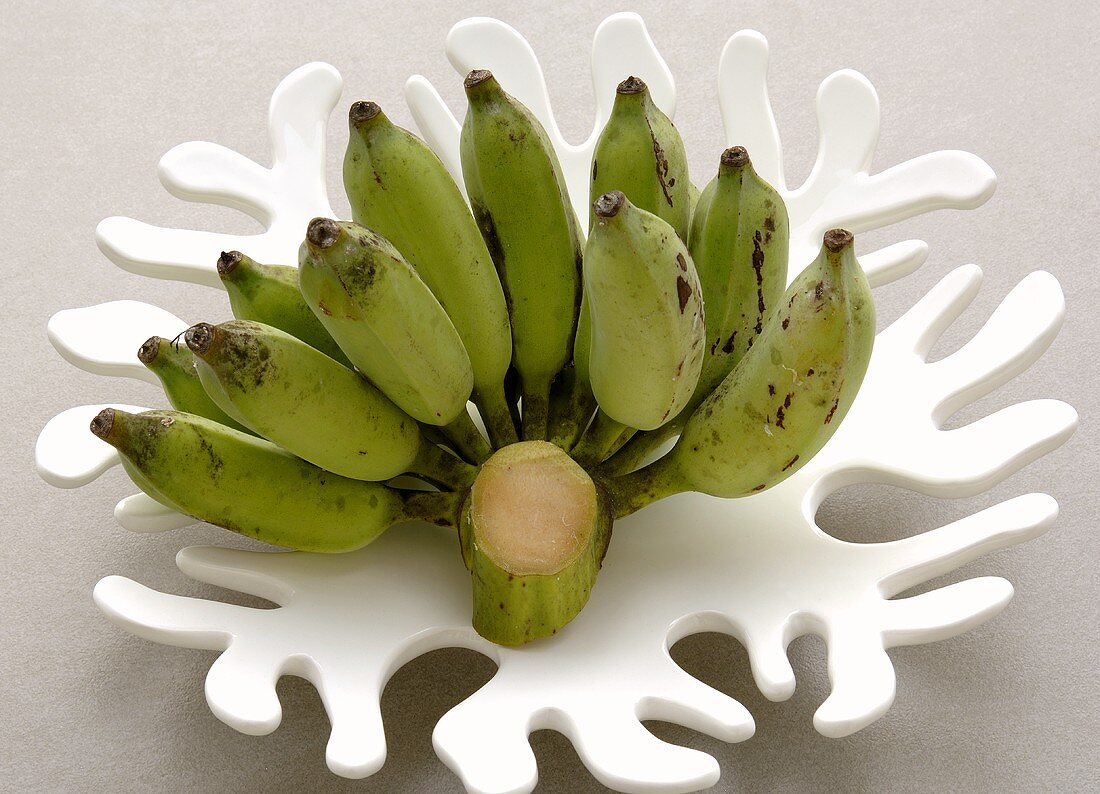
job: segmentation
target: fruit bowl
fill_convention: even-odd
[[[818,528],[814,515],[827,494],[854,483],[887,483],[945,498],[978,494],[1065,441],[1077,425],[1074,409],[1053,399],[1019,403],[954,431],[939,429],[952,414],[1028,368],[1054,339],[1065,311],[1060,287],[1049,273],[1033,272],[1014,289],[970,342],[943,360],[925,363],[930,347],[978,293],[981,270],[968,264],[953,271],[879,335],[864,384],[841,428],[810,463],[772,490],[734,501],[683,493],[621,521],[588,607],[559,634],[520,648],[493,646],[470,628],[469,580],[455,551],[453,533],[423,524],[397,527],[361,551],[335,556],[191,546],[180,551],[176,564],[189,577],[274,601],[278,609],[263,610],[157,592],[129,579],[107,576],[95,588],[95,601],[111,621],[154,642],[223,651],[206,678],[206,697],[215,716],[244,733],[268,734],[282,716],[274,685],[282,674],[301,675],[317,686],[332,724],[326,762],[336,774],[359,779],[379,770],[386,756],[379,698],[389,676],[407,661],[436,648],[459,646],[482,652],[499,666],[491,681],[441,718],[432,736],[437,753],[472,792],[531,791],[538,777],[527,734],[546,727],[566,734],[595,778],[623,791],[693,791],[715,783],[719,765],[707,754],[659,741],[640,721],[672,721],[734,743],[753,735],[753,719],[738,702],[687,675],[669,656],[671,644],[692,633],[718,630],[745,644],[757,685],[770,700],[789,698],[795,683],[784,649],[797,636],[816,633],[825,639],[832,692],[815,714],[814,726],[827,737],[842,737],[869,725],[891,706],[896,682],[886,648],[946,638],[980,624],[1008,604],[1013,587],[996,576],[971,579],[908,597],[896,596],[988,552],[1035,537],[1051,525],[1058,507],[1046,494],[1022,495],[935,530],[894,542],[854,543],[837,540]],[[719,88],[726,143],[749,147],[758,172],[784,194],[791,221],[791,278],[812,259],[824,230],[840,224],[860,233],[939,208],[975,208],[990,197],[996,180],[985,162],[965,152],[937,152],[870,174],[879,121],[877,96],[866,78],[850,70],[836,72],[823,82],[817,97],[821,139],[816,165],[802,187],[785,187],[779,141],[766,90],[767,45],[761,34],[745,30],[731,37],[720,56]],[[232,206],[262,221],[263,234],[239,236],[160,228],[126,218],[108,218],[96,230],[99,247],[116,265],[143,275],[221,286],[213,265],[220,250],[245,249],[270,262],[292,262],[307,220],[332,214],[324,180],[326,123],[342,89],[335,69],[316,62],[294,71],[274,91],[269,118],[274,160],[270,170],[213,143],[184,143],[163,156],[158,173],[168,190],[182,198]],[[554,143],[579,214],[586,216],[588,170],[596,133],[578,147],[564,141],[554,120],[538,60],[520,34],[495,19],[468,19],[454,26],[446,50],[457,72],[486,67],[539,117]],[[126,301],[60,312],[49,321],[50,340],[67,360],[96,374],[151,379],[133,352],[151,334],[172,338],[189,324],[154,306]],[[636,14],[615,14],[600,24],[592,44],[597,131],[609,116],[614,86],[625,72],[640,75],[670,117],[676,104],[672,77]],[[83,486],[120,461],[116,453],[86,432],[98,406],[78,406],[55,417],[43,430],[35,453],[39,472],[61,487]],[[420,132],[454,175],[458,173],[458,122],[427,80],[413,76],[405,93]],[[924,264],[928,245],[909,239],[859,257],[873,286],[897,280]],[[194,521],[140,494],[121,500],[115,517],[127,529],[148,532],[182,527]]]

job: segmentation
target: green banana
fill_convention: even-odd
[[[691,225],[689,248],[696,266],[706,307],[707,351],[697,390],[699,403],[722,381],[744,355],[781,299],[786,287],[789,239],[789,222],[784,202],[776,190],[757,175],[744,147],[732,147],[722,153],[717,175],[704,189]]]
[[[678,418],[654,432],[636,436],[624,452],[607,467],[621,471],[634,466],[681,430],[691,412],[721,383],[749,349],[782,298],[786,284],[789,237],[789,219],[781,195],[757,175],[744,148],[736,146],[722,152],[717,175],[703,190],[692,218],[689,249],[698,273],[706,310],[706,351],[698,384],[687,409]]]
[[[870,288],[854,254],[852,234],[836,228],[826,233],[820,256],[793,282],[777,312],[770,318],[758,339],[739,364],[689,418],[674,449],[663,458],[631,474],[606,480],[619,517],[658,499],[687,489],[722,497],[740,497],[764,490],[790,476],[818,452],[835,431],[855,398],[870,359],[875,331],[875,313]]]
[[[158,377],[172,407],[180,411],[199,415],[242,432],[252,432],[221,409],[206,393],[195,369],[193,355],[189,349],[163,337],[153,336],[144,342],[138,352],[138,359]]]
[[[581,237],[558,160],[544,129],[526,107],[504,92],[490,72],[476,69],[466,77],[465,86],[469,107],[461,132],[461,156],[463,176],[473,213],[501,278],[512,324],[513,364],[521,379],[524,439],[545,439],[547,435],[549,389],[553,380],[570,360],[581,295]]]
[[[503,380],[511,362],[512,344],[508,312],[500,281],[479,229],[455,182],[434,152],[418,137],[392,123],[375,102],[355,102],[349,113],[350,136],[343,167],[344,182],[354,220],[388,239],[417,271],[449,316],[468,353],[473,371],[474,397],[496,447],[518,441],[503,389]]]
[[[346,552],[365,546],[392,524],[417,519],[453,524],[457,520],[459,493],[403,493],[380,484],[342,478],[303,461],[267,441],[232,430],[202,417],[174,411],[151,411],[133,415],[116,409],[105,409],[92,420],[90,431],[119,451],[125,470],[140,488],[158,501],[187,514],[257,540],[294,549],[317,552]]]
[[[482,636],[501,645],[517,645],[555,633],[578,613],[589,597],[610,539],[612,521],[606,497],[584,470],[558,447],[542,440],[517,443],[498,451],[482,467],[462,511],[459,529],[463,559],[473,578],[473,626]]]
[[[608,191],[619,190],[636,206],[658,216],[672,226],[681,240],[687,242],[691,212],[691,187],[684,144],[673,123],[652,101],[648,88],[641,79],[631,76],[618,85],[612,112],[596,143],[593,156],[590,200],[594,202]],[[596,226],[598,219],[594,211],[590,216],[590,230]]]
[[[361,376],[289,334],[261,324],[237,320],[215,326],[201,322],[185,333],[186,343],[196,357],[195,366],[204,388],[220,407],[256,433],[318,467],[351,479],[382,481],[409,471],[437,484],[459,489],[470,485],[475,470],[421,436],[418,424]],[[342,416],[348,421],[333,421]]]
[[[222,252],[217,263],[218,273],[228,294],[234,318],[259,322],[279,329],[301,340],[346,366],[352,366],[349,360],[305,302],[299,289],[298,268],[282,265],[269,265],[258,263],[238,251]]]
[[[667,222],[633,205],[621,191],[611,191],[595,201],[596,220],[585,249],[585,295],[591,318],[590,379],[601,412],[624,427],[651,430],[674,418],[687,403],[694,390],[702,364],[705,326],[699,284],[689,252]]]
[[[400,408],[420,422],[444,426],[464,414],[473,383],[469,358],[450,320],[434,296],[396,248],[378,234],[357,224],[317,218],[309,223],[306,240],[300,248],[300,286],[307,303],[354,364]]]

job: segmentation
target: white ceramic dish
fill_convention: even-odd
[[[796,685],[784,648],[797,635],[818,633],[826,640],[832,693],[815,714],[814,725],[827,737],[847,736],[883,715],[894,698],[896,679],[885,648],[951,637],[998,613],[1013,595],[1010,583],[994,576],[972,579],[908,598],[891,597],[995,549],[1033,538],[1050,526],[1058,507],[1048,495],[1028,493],[933,531],[895,542],[861,545],[836,540],[815,526],[815,510],[831,491],[856,482],[886,482],[948,498],[979,493],[1066,440],[1077,424],[1074,409],[1052,399],[1021,403],[957,430],[939,430],[946,417],[1031,366],[1056,335],[1065,310],[1061,290],[1050,274],[1034,272],[1015,288],[970,343],[942,361],[924,363],[933,342],[977,294],[981,271],[971,264],[952,272],[879,336],[865,384],[843,425],[819,456],[772,491],[734,501],[681,494],[620,522],[589,606],[559,635],[516,650],[492,646],[469,628],[469,578],[461,566],[453,533],[427,526],[398,527],[361,552],[339,556],[190,547],[176,561],[188,576],[272,600],[281,608],[262,610],[159,593],[123,577],[107,577],[95,587],[95,601],[112,621],[155,642],[224,650],[205,680],[208,703],[219,719],[248,734],[270,733],[281,721],[275,683],[282,674],[304,675],[318,687],[332,723],[327,762],[338,775],[363,778],[380,768],[386,755],[378,700],[388,677],[408,659],[443,645],[476,648],[500,665],[490,682],[442,717],[434,732],[435,749],[472,792],[530,791],[538,777],[527,734],[543,727],[566,733],[595,778],[623,791],[693,791],[715,783],[719,765],[707,754],[661,742],[640,724],[645,718],[677,722],[734,743],[753,735],[753,719],[739,703],[690,677],[671,660],[667,649],[679,638],[698,631],[730,632],[746,645],[758,687],[771,700],[788,698]],[[979,158],[963,152],[936,152],[871,175],[879,119],[877,95],[865,77],[845,69],[824,80],[817,97],[822,142],[813,172],[798,189],[784,186],[779,140],[766,91],[767,43],[759,33],[743,31],[731,37],[720,57],[720,98],[727,143],[746,145],[760,174],[783,190],[792,222],[792,276],[813,257],[824,229],[840,224],[859,233],[937,208],[973,208],[993,194],[994,174]],[[165,154],[158,171],[166,188],[182,198],[232,206],[259,218],[267,231],[248,237],[160,228],[125,218],[108,218],[96,230],[100,248],[118,265],[141,274],[220,286],[213,266],[219,251],[238,248],[262,261],[291,262],[308,219],[331,213],[324,177],[326,123],[342,89],[335,69],[315,62],[296,70],[278,86],[270,104],[273,167],[265,168],[228,149],[208,143],[186,143]],[[588,164],[595,137],[609,112],[615,84],[629,71],[647,80],[658,103],[672,116],[676,96],[671,75],[636,14],[616,14],[600,24],[592,47],[597,109],[593,135],[577,147],[561,139],[535,53],[517,32],[495,19],[468,19],[451,30],[446,50],[458,73],[487,67],[539,116],[555,143],[580,213],[586,214]],[[92,372],[151,380],[134,353],[148,335],[174,336],[188,324],[154,306],[126,301],[61,312],[49,324],[50,339],[67,360]],[[98,404],[64,411],[43,429],[36,451],[39,471],[62,488],[87,484],[119,459],[85,429]],[[456,175],[458,122],[427,80],[416,75],[405,89],[418,129]],[[859,258],[874,285],[896,280],[923,264],[928,246],[909,239]],[[121,500],[115,515],[129,529],[154,532],[193,523],[140,494]]]

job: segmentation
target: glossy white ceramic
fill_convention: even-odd
[[[190,577],[273,600],[280,608],[261,610],[155,592],[129,579],[108,576],[96,586],[95,601],[112,621],[155,642],[224,651],[207,674],[206,695],[213,713],[238,730],[259,735],[276,729],[281,715],[274,684],[283,673],[302,675],[317,685],[333,726],[326,759],[336,774],[363,778],[380,768],[386,753],[378,700],[387,678],[406,661],[435,647],[460,646],[480,650],[500,665],[490,682],[441,718],[433,737],[437,752],[472,792],[530,792],[538,777],[527,734],[547,727],[566,733],[595,778],[620,791],[693,791],[715,783],[719,765],[707,754],[662,742],[640,724],[645,718],[677,722],[735,743],[753,735],[753,719],[739,703],[687,675],[667,652],[678,638],[700,631],[725,631],[745,643],[759,689],[774,701],[790,697],[796,683],[784,649],[794,637],[813,632],[826,640],[832,693],[815,714],[815,727],[826,736],[845,736],[881,717],[895,697],[895,677],[886,648],[950,637],[996,614],[1012,598],[1012,585],[996,576],[971,579],[907,598],[893,597],[990,551],[1035,537],[1050,526],[1058,508],[1046,494],[1024,494],[941,528],[898,541],[865,545],[839,541],[816,526],[815,511],[829,493],[852,483],[885,482],[948,498],[979,493],[1066,440],[1077,423],[1072,407],[1050,399],[1017,404],[957,430],[940,430],[949,415],[1028,368],[1043,352],[1060,328],[1065,303],[1055,278],[1039,271],[1022,280],[968,345],[940,361],[925,363],[931,345],[978,293],[981,271],[969,264],[952,272],[879,336],[864,386],[840,430],[816,458],[780,486],[750,498],[726,501],[690,493],[665,500],[619,523],[589,606],[557,636],[517,649],[496,648],[469,628],[469,584],[451,532],[424,525],[399,526],[359,553],[337,556],[192,547],[181,550],[176,563]],[[817,162],[803,186],[785,185],[779,139],[766,92],[767,43],[759,33],[744,30],[730,38],[720,58],[720,96],[727,143],[746,145],[759,172],[784,192],[792,223],[792,276],[814,256],[824,229],[840,225],[862,233],[935,208],[973,208],[991,196],[996,179],[986,163],[965,152],[937,152],[870,174],[879,120],[877,95],[865,77],[846,69],[824,80],[817,97],[821,139]],[[342,85],[334,68],[315,62],[293,72],[276,89],[269,112],[274,164],[270,170],[212,143],[183,143],[161,159],[161,180],[176,196],[237,207],[262,221],[267,231],[248,237],[161,228],[125,218],[108,218],[97,229],[98,245],[119,266],[150,276],[218,285],[214,266],[219,250],[239,248],[262,260],[291,263],[308,219],[331,214],[324,178],[324,132]],[[588,167],[596,133],[609,113],[615,85],[628,71],[644,78],[667,113],[674,112],[674,81],[637,14],[617,14],[602,22],[593,41],[593,72],[597,102],[593,135],[576,147],[562,140],[534,51],[516,31],[493,19],[466,19],[451,30],[446,50],[457,71],[488,68],[543,121],[556,147],[579,211],[586,215]],[[151,334],[174,337],[187,323],[153,306],[118,302],[58,313],[49,324],[50,339],[69,361],[93,372],[150,380],[134,353]],[[86,432],[86,423],[103,406],[81,406],[62,413],[43,428],[36,461],[44,478],[61,487],[84,485],[118,460]],[[414,75],[405,92],[420,131],[456,175],[458,122],[427,80]],[[859,258],[874,285],[896,280],[923,264],[926,243],[908,239]],[[192,522],[140,494],[121,500],[115,513],[120,523],[139,532],[172,529]]]

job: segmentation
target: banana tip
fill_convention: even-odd
[[[349,111],[349,121],[351,125],[357,127],[377,117],[381,113],[381,109],[379,105],[372,101],[358,101],[353,103]]]
[[[308,243],[316,248],[327,249],[336,243],[340,234],[340,228],[338,223],[331,219],[318,217],[311,220],[308,226],[306,238]]]
[[[184,336],[186,344],[191,351],[200,357],[207,353],[215,341],[217,331],[216,327],[207,323],[199,323],[187,329]]]
[[[617,85],[617,93],[623,95],[639,94],[647,91],[647,85],[643,80],[635,76],[631,75]]]
[[[147,365],[152,363],[156,359],[159,352],[160,344],[160,337],[156,336],[152,336],[141,345],[137,354],[139,359],[142,363]]]
[[[844,229],[836,228],[826,232],[823,239],[824,246],[832,253],[838,253],[853,243],[854,239],[854,235],[849,231]]]
[[[742,146],[733,146],[723,151],[720,161],[723,165],[735,167],[741,167],[747,165],[750,161],[748,153],[746,148]]]
[[[228,252],[222,251],[217,262],[217,269],[219,276],[225,277],[232,273],[243,260],[243,254],[238,251],[230,251]]]
[[[619,212],[624,204],[626,199],[625,195],[621,191],[615,190],[602,194],[593,204],[593,210],[597,217],[604,218],[610,218],[616,216]]]
[[[479,85],[493,78],[492,72],[485,69],[476,69],[469,72],[464,81],[464,88],[469,89]]]
[[[115,416],[115,411],[111,408],[105,408],[98,413],[91,421],[89,427],[92,433],[98,437],[104,440],[108,438],[113,427]]]

